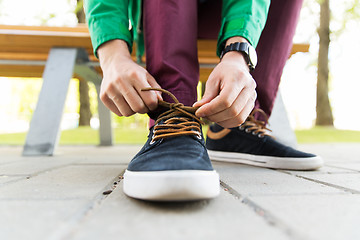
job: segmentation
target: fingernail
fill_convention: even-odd
[[[205,117],[205,114],[201,113],[198,113],[195,115],[202,118]]]

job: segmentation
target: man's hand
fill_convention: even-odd
[[[204,117],[211,121],[215,122],[224,127],[229,128],[238,126],[244,122],[252,110],[254,106],[257,95],[255,90],[256,86],[255,80],[251,76],[247,65],[242,54],[238,52],[228,52],[222,59],[210,75],[206,83],[206,87],[204,95],[202,99],[194,104],[194,107],[200,107],[196,112],[197,117]],[[229,44],[238,40],[239,38],[226,41]]]
[[[158,103],[158,99],[162,99],[159,93],[152,91],[141,91],[141,89],[151,87],[160,88],[156,81],[145,69],[134,62],[131,58],[126,42],[119,40],[112,40],[100,46],[98,50],[100,63],[103,73],[103,78],[101,86],[100,97],[103,103],[113,112],[119,116],[130,116],[136,113],[146,113],[157,108]]]

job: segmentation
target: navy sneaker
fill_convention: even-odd
[[[229,162],[239,163],[275,169],[302,170],[313,170],[323,166],[323,160],[318,156],[293,149],[280,143],[268,134],[268,130],[265,126],[265,122],[261,121],[255,119],[254,114],[257,112],[261,112],[264,114],[262,110],[257,109],[253,111],[244,123],[240,127],[228,129],[223,128],[216,124],[211,125],[207,133],[207,138],[206,145],[211,160]]]
[[[132,160],[129,164],[124,176],[124,193],[131,197],[144,200],[165,201],[183,201],[207,199],[216,197],[219,193],[219,175],[213,168],[206,149],[201,127],[201,121],[194,114],[197,109],[183,106],[171,93],[171,95],[176,103],[169,103],[161,101],[158,103],[167,110],[158,116],[154,126],[150,130],[147,141],[141,150]],[[158,90],[169,94],[166,90],[160,89],[146,89],[149,90]]]

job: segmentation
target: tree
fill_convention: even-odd
[[[328,96],[328,84],[329,78],[328,57],[329,47],[331,39],[335,39],[343,33],[348,23],[360,20],[360,0],[351,0],[336,2],[338,4],[342,4],[344,9],[340,17],[331,19],[331,10],[329,6],[329,0],[319,0],[320,8],[320,26],[318,30],[319,40],[318,69],[317,96],[317,100],[316,113],[317,111],[316,125],[326,125],[333,126],[333,120],[332,113]],[[337,28],[330,30],[330,22],[336,22]]]
[[[90,125],[90,121],[92,116],[90,108],[89,93],[89,86],[86,80],[84,79],[79,79],[79,99],[80,103],[79,112],[79,126],[88,126]],[[78,23],[85,23],[85,14],[83,10],[83,0],[77,0],[77,6],[75,10],[76,15],[78,20]]]
[[[328,57],[330,41],[330,15],[331,13],[329,4],[329,0],[322,0],[320,3],[320,26],[318,30],[319,40],[318,66],[317,92],[316,113],[316,125],[329,126],[333,126],[333,117],[329,99],[328,95],[329,69],[329,61]]]

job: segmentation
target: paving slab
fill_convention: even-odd
[[[22,200],[36,199],[40,200],[47,199],[90,199],[100,192],[102,192],[107,185],[112,183],[112,180],[121,174],[125,167],[117,166],[85,166],[68,166],[43,173],[25,180],[16,182],[0,187],[0,200],[7,200],[11,199]]]
[[[344,191],[321,184],[313,182],[290,175],[280,171],[273,170],[239,164],[229,163],[214,163],[214,166],[219,173],[222,181],[233,188],[242,195],[248,196],[261,195],[290,195],[313,194],[340,193]]]
[[[48,239],[60,227],[65,223],[70,221],[77,213],[80,210],[89,202],[85,200],[50,200],[44,201],[24,200],[2,201],[0,199],[0,238],[4,240],[13,240],[26,239],[31,240]]]
[[[78,163],[81,164],[125,164],[127,165],[135,154],[141,149],[142,145],[117,145],[110,147],[89,146],[85,147],[87,152],[84,152],[83,147],[76,146],[72,146],[60,147],[59,148],[56,153],[55,158],[62,158],[70,156]]]
[[[0,175],[0,187],[3,184],[14,181],[21,179],[26,178],[26,176],[12,176],[4,175]]]
[[[343,163],[339,162],[340,163],[329,163],[328,165],[332,167],[336,167],[340,169],[356,171],[356,172],[360,172],[360,162],[358,163],[345,163],[347,162]]]
[[[301,174],[303,176],[308,176],[322,174],[341,174],[350,173],[354,173],[358,172],[356,170],[341,168],[334,166],[330,166],[326,165],[322,167],[321,168],[314,171],[297,171],[285,170],[283,171],[293,175],[297,175]]]
[[[358,173],[349,173],[345,174],[323,174],[315,175],[317,174],[310,175],[306,175],[307,179],[311,179],[316,181],[323,182],[329,184],[339,186],[339,188],[342,188],[347,189],[351,192],[358,193],[360,194],[360,174]],[[305,176],[300,173],[299,176]]]
[[[248,239],[290,239],[289,235],[280,229],[274,227],[267,223],[265,219],[258,215],[251,209],[233,196],[223,190],[222,189],[220,197],[213,200],[187,203],[153,203],[136,200],[126,197],[122,191],[122,186],[119,186],[104,202],[90,214],[87,215],[85,220],[71,233],[64,238],[69,239],[78,240],[85,239],[145,239],[217,239],[239,239],[243,236],[248,236]]]
[[[346,163],[344,162],[351,163],[360,163],[360,143],[319,143],[315,144],[300,144],[298,149],[308,152],[312,153],[317,154],[322,157],[325,161],[325,163]]]
[[[360,239],[360,229],[358,226],[360,222],[360,195],[348,194],[336,195],[330,194],[328,195],[316,195],[312,196],[308,195],[298,196],[260,196],[250,197],[253,201],[271,213],[297,231],[302,233],[306,237],[303,239],[328,240]]]
[[[30,175],[49,170],[63,166],[66,166],[70,164],[75,162],[74,160],[70,159],[61,159],[61,161],[47,157],[30,157],[20,161],[16,161],[7,164],[1,165],[0,170],[0,175]]]
[[[334,239],[360,239],[358,224],[360,213],[359,168],[360,144],[311,144],[299,146],[303,150],[321,155],[325,160],[327,166],[317,171],[280,171],[230,163],[213,163],[220,174],[223,186],[220,197],[213,200],[188,203],[152,203],[130,199],[123,194],[121,184],[109,195],[103,195],[103,191],[113,188],[112,182],[124,171],[128,163],[141,147],[134,145],[123,145],[111,147],[83,146],[60,146],[54,157],[40,158],[21,157],[22,147],[0,147],[0,229],[0,239],[47,239],[55,240],[82,239],[184,239]]]

